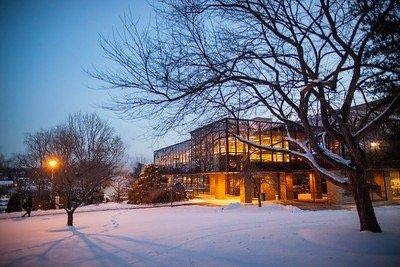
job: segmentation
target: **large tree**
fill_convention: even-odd
[[[90,199],[93,195],[111,182],[111,179],[117,175],[123,163],[125,148],[120,138],[115,132],[115,130],[95,114],[84,114],[78,113],[70,116],[65,122],[47,131],[42,131],[28,135],[26,139],[27,153],[26,157],[29,161],[31,166],[35,166],[39,173],[47,178],[51,183],[54,194],[60,197],[60,203],[62,208],[66,211],[68,216],[67,225],[73,226],[73,214],[76,209]],[[57,160],[57,165],[50,180],[50,173],[47,165],[48,160]],[[46,136],[44,143],[37,141]]]
[[[365,151],[361,141],[372,131],[381,125],[399,106],[399,66],[382,64],[389,55],[382,52],[384,48],[369,50],[376,42],[377,28],[370,24],[388,17],[398,17],[399,6],[396,0],[376,1],[327,0],[312,1],[292,0],[241,0],[206,0],[200,1],[181,0],[177,1],[162,1],[155,4],[158,21],[156,27],[142,32],[135,26],[135,18],[126,15],[123,29],[115,33],[111,39],[104,38],[101,43],[107,57],[113,61],[112,68],[103,71],[97,70],[90,74],[105,83],[105,87],[119,89],[110,108],[129,117],[151,116],[159,119],[161,132],[177,126],[198,123],[228,114],[237,118],[261,113],[284,122],[288,127],[286,139],[294,149],[267,147],[255,144],[238,135],[238,139],[257,148],[288,153],[302,158],[325,179],[352,192],[356,204],[360,222],[360,230],[381,232],[370,198]],[[382,77],[393,85],[393,90],[381,91],[379,102],[366,85]],[[326,138],[339,140],[344,150],[340,153],[333,153],[326,144]],[[306,140],[294,139],[290,129],[300,130],[306,134]],[[355,114],[352,106],[364,104],[363,111]],[[381,45],[392,43],[380,41]]]

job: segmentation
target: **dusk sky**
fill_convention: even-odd
[[[0,139],[0,152],[9,156],[15,153],[23,152],[24,146],[23,142],[24,134],[51,127],[64,120],[68,114],[78,112],[96,112],[103,118],[109,121],[128,145],[128,153],[132,156],[144,156],[151,160],[153,149],[170,144],[183,137],[163,137],[155,141],[151,138],[152,134],[148,121],[125,121],[118,118],[116,114],[98,107],[109,99],[106,92],[89,89],[96,86],[96,82],[85,73],[83,69],[89,69],[93,65],[104,65],[105,61],[98,43],[99,34],[107,35],[115,28],[121,27],[120,17],[130,9],[132,13],[139,21],[139,27],[151,23],[151,8],[146,0],[131,1],[125,0],[99,1],[0,1]]]

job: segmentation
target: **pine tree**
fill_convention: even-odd
[[[150,203],[163,202],[168,202],[168,198],[163,199],[163,195],[167,196],[168,190],[168,183],[167,178],[161,175],[156,165],[151,164],[146,166],[143,170],[138,179],[133,183],[131,191],[129,193],[129,203],[136,204]]]

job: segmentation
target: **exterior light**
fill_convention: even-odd
[[[52,169],[53,169],[58,165],[58,161],[55,159],[50,159],[48,162],[49,167]]]
[[[379,142],[371,142],[370,145],[372,149],[378,149],[379,147]]]
[[[51,170],[51,178],[53,181],[54,177],[54,170],[58,165],[59,163],[57,159],[53,158],[54,159],[49,159],[47,163],[49,167]]]

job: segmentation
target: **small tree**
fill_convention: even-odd
[[[55,129],[54,134],[52,148],[52,154],[57,156],[60,160],[61,165],[53,182],[55,190],[61,199],[62,207],[66,210],[68,217],[67,225],[73,225],[73,214],[76,209],[111,180],[118,172],[124,157],[125,148],[119,136],[115,135],[115,130],[102,120],[95,114],[89,114],[83,115],[79,113],[68,117],[66,123],[59,126]]]

